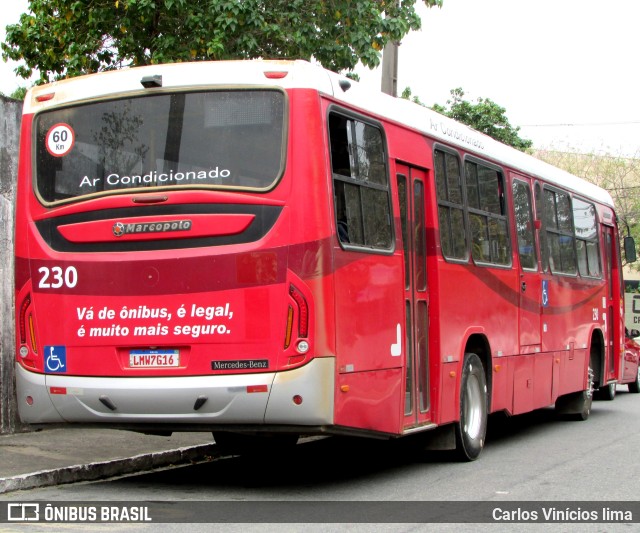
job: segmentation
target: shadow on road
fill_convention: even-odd
[[[218,490],[246,488],[264,489],[270,487],[294,491],[312,486],[351,483],[359,481],[374,482],[390,475],[396,476],[416,471],[416,467],[433,476],[452,475],[450,467],[470,468],[470,463],[459,463],[449,451],[426,451],[420,448],[419,440],[410,438],[390,440],[377,440],[334,436],[302,443],[275,454],[258,451],[251,456],[230,457],[202,464],[167,470],[119,480],[118,483],[147,483],[162,491],[162,485],[178,488],[186,494],[191,490],[195,492],[210,487]],[[488,447],[507,445],[511,442],[531,438],[534,434],[546,431],[559,420],[550,408],[515,417],[498,414],[490,415],[486,442]]]

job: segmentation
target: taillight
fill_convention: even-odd
[[[52,93],[47,93],[36,96],[36,101],[41,102],[43,102],[48,101],[53,99],[55,95],[55,92],[50,92]]]
[[[33,354],[37,355],[38,351],[34,320],[33,315],[30,311],[30,307],[32,302],[30,294],[27,294],[20,304],[20,307],[18,323],[20,347],[18,353],[20,356],[19,361],[24,367],[35,369],[36,365],[35,360],[29,354],[29,348],[27,344],[29,343]]]
[[[264,74],[266,78],[271,79],[281,79],[286,77],[288,73],[288,71],[265,71]]]
[[[298,336],[304,338],[308,337],[308,328],[309,318],[308,305],[302,293],[291,283],[289,290],[290,295],[296,304],[298,309]]]
[[[293,303],[288,306],[286,328],[284,346],[285,350],[289,348],[294,338],[297,339],[296,350],[300,355],[293,356],[289,358],[289,364],[296,364],[301,363],[305,359],[304,355],[309,351],[310,346],[307,340],[309,331],[309,307],[307,301],[302,293],[298,288],[291,284],[288,291]],[[293,328],[297,327],[297,331]]]
[[[29,293],[23,301],[20,307],[19,324],[20,345],[26,344],[27,336],[27,328],[26,319],[27,311],[31,303],[31,298]]]

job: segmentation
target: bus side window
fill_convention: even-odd
[[[381,128],[357,119],[331,112],[329,116],[329,139],[333,180],[336,232],[340,242],[347,245],[380,250],[391,250],[393,240],[389,185],[384,141]]]
[[[601,263],[598,239],[596,212],[595,206],[592,203],[586,202],[577,198],[573,198],[573,214],[576,239],[576,246],[578,262],[578,269],[581,276],[594,277],[601,277]]]
[[[502,172],[479,163],[466,160],[465,165],[465,177],[469,218],[471,233],[471,250],[474,261],[479,262],[505,266],[511,264],[511,252],[506,213],[506,202],[504,192],[504,180]]]
[[[544,195],[546,235],[549,252],[549,261],[552,272],[574,275],[577,274],[577,263],[575,253],[575,240],[573,222],[573,212],[569,195],[563,192],[545,188]]]
[[[440,245],[443,256],[448,259],[467,260],[467,242],[462,189],[462,179],[459,159],[457,155],[437,149],[434,153],[436,188],[437,186],[438,210]]]
[[[531,192],[528,184],[520,181],[514,180],[512,185],[513,191],[515,217],[518,249],[521,267],[526,270],[537,270],[537,258],[535,244],[534,228],[531,205]]]
[[[546,235],[546,229],[544,219],[544,213],[543,206],[544,206],[541,183],[536,182],[535,187],[535,203],[536,221],[541,224],[539,234],[540,256],[541,254],[542,268],[543,272],[547,272],[549,265],[549,256]]]

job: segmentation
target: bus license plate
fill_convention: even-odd
[[[179,350],[132,350],[130,353],[129,367],[134,368],[153,368],[176,367],[180,366]]]

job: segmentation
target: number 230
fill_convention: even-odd
[[[60,266],[50,267],[41,267],[37,270],[41,275],[38,287],[44,289],[56,289],[65,286],[69,288],[73,288],[77,285],[78,277],[76,267],[70,266],[63,270]]]

